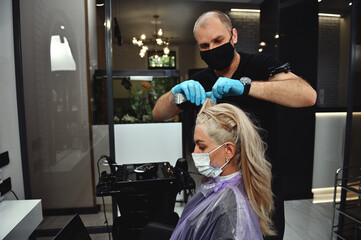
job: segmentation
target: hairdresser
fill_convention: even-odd
[[[160,121],[170,119],[182,111],[199,111],[199,107],[203,104],[206,98],[206,92],[218,103],[226,102],[234,104],[246,112],[251,113],[253,119],[258,120],[258,126],[265,130],[261,135],[262,139],[268,144],[266,155],[267,159],[272,165],[272,188],[274,196],[275,212],[272,217],[277,236],[268,239],[283,239],[285,221],[284,220],[284,209],[282,193],[281,165],[275,157],[277,129],[276,108],[276,104],[291,107],[305,107],[314,105],[316,101],[316,92],[306,81],[290,71],[289,65],[280,62],[277,58],[262,53],[250,54],[236,51],[234,46],[237,42],[237,30],[232,27],[231,21],[227,15],[219,11],[210,11],[201,15],[196,22],[193,29],[194,36],[200,49],[201,58],[207,63],[208,68],[197,73],[188,80],[177,85],[159,98],[153,110],[153,118]],[[192,103],[182,108],[173,103],[173,96],[178,93],[182,93]]]

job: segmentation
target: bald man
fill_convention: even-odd
[[[193,33],[199,47],[201,57],[209,67],[193,75],[190,80],[185,81],[177,85],[159,98],[153,110],[153,119],[160,121],[169,119],[183,111],[197,111],[207,97],[212,97],[217,103],[224,102],[231,103],[250,113],[252,117],[264,131],[262,133],[263,140],[268,144],[267,157],[272,164],[273,180],[272,190],[275,196],[275,212],[273,220],[278,236],[268,239],[283,239],[284,227],[284,209],[281,188],[281,167],[275,158],[277,128],[276,127],[276,104],[291,107],[306,107],[315,105],[317,95],[314,89],[303,79],[291,72],[287,64],[283,65],[278,59],[266,54],[250,54],[236,51],[234,46],[237,42],[237,30],[232,27],[231,21],[227,15],[219,11],[211,11],[203,14],[199,17],[194,26]],[[173,103],[173,96],[177,93],[185,94],[189,104],[178,105]]]

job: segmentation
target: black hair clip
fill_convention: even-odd
[[[291,67],[289,63],[288,62],[276,68],[274,67],[268,68],[268,69],[270,73],[269,72],[269,77],[271,77],[277,74],[282,72],[287,73],[291,71]]]

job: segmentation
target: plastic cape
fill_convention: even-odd
[[[260,228],[258,216],[256,215],[249,202],[244,186],[242,175],[238,174],[229,180],[220,181],[219,177],[202,184],[197,192],[190,200],[185,207],[177,225],[170,239],[175,239],[179,240],[183,239],[188,240],[193,239],[197,240],[208,239],[229,239],[262,240],[263,238]]]

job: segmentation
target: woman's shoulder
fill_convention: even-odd
[[[220,191],[220,198],[225,199],[225,198],[233,200],[237,200],[237,201],[246,199],[245,198],[245,196],[242,192],[243,185],[241,184],[228,184],[225,186]]]
[[[244,187],[242,176],[239,180],[239,181],[226,184],[222,190],[223,194],[222,193],[222,198],[231,198],[235,200],[237,202],[242,203],[246,201],[247,203],[248,201],[248,199],[246,191]]]

